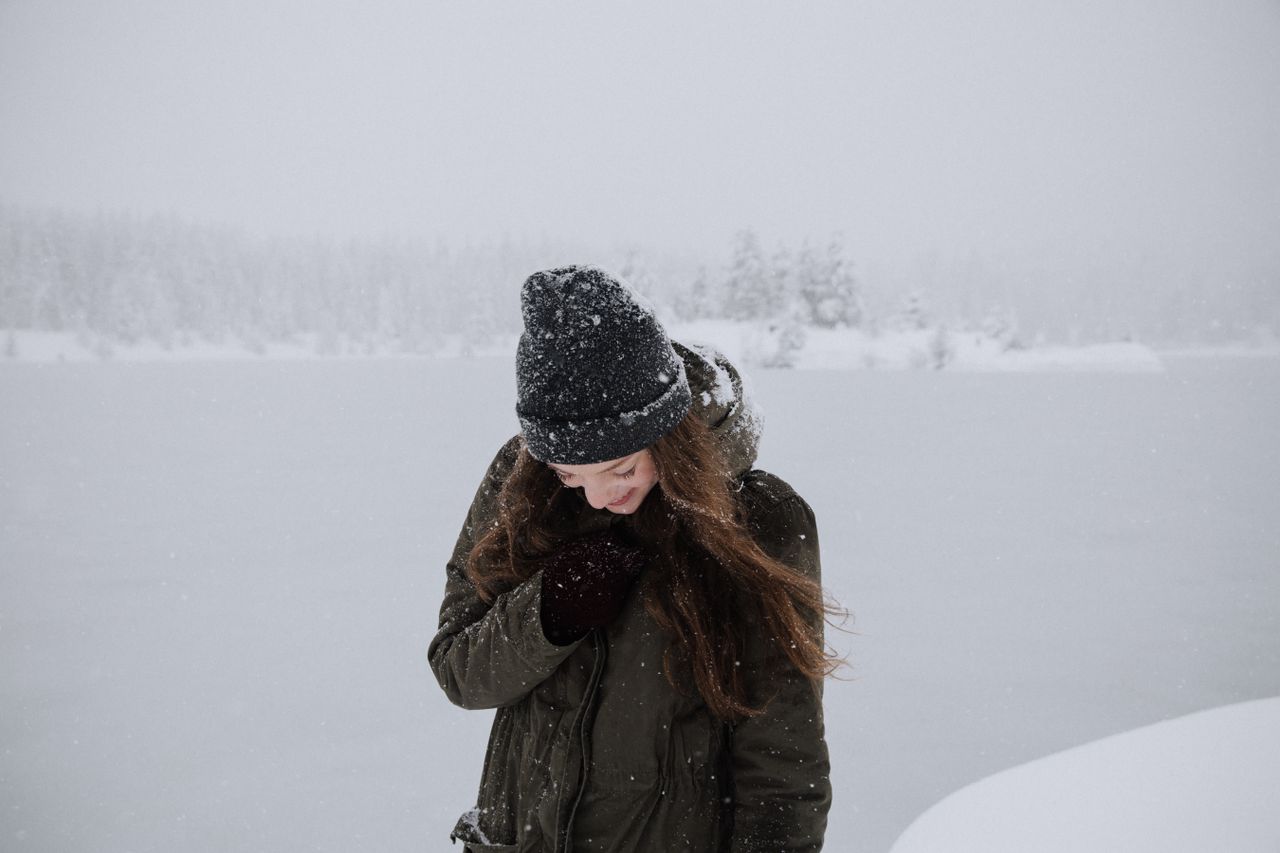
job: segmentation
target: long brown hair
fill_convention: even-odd
[[[707,707],[718,717],[727,720],[758,715],[764,709],[750,704],[741,664],[749,631],[759,632],[800,672],[817,683],[836,669],[839,661],[822,644],[823,617],[844,612],[825,599],[820,584],[764,552],[747,530],[743,508],[714,437],[700,419],[692,414],[649,448],[658,474],[658,483],[627,523],[635,540],[655,558],[644,577],[643,596],[647,611],[672,640],[663,659],[666,679],[679,691],[678,666],[683,661]],[[482,535],[469,556],[466,572],[486,601],[537,572],[537,562],[574,535],[574,520],[581,509],[581,497],[563,485],[550,468],[534,459],[521,445],[514,468],[497,495],[498,522]]]

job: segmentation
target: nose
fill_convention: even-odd
[[[612,489],[606,486],[600,486],[588,484],[584,488],[584,494],[589,504],[595,509],[603,509],[607,504],[616,499],[619,495],[614,494]]]

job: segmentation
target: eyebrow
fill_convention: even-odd
[[[634,459],[635,454],[630,455],[632,456],[625,457],[609,467],[597,473],[607,473],[615,470],[623,466]],[[570,474],[571,472],[564,471],[553,464],[550,464],[549,467],[556,471],[561,473]]]

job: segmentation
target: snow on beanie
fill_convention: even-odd
[[[524,327],[517,350],[517,413],[529,453],[542,462],[569,464],[593,464],[625,457],[646,447],[675,427],[689,410],[692,402],[684,366],[652,310],[620,279],[597,267],[570,266],[534,273],[524,282],[521,295]]]

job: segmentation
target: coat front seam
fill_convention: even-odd
[[[564,818],[563,835],[558,830],[557,837],[561,841],[563,853],[572,853],[572,843],[573,825],[577,810],[585,790],[590,763],[590,744],[587,730],[594,718],[592,711],[607,659],[607,645],[601,631],[592,630],[593,649],[595,653],[593,669],[574,729],[573,735],[578,738],[580,768],[577,789],[574,793],[572,802]],[[561,790],[562,797],[566,789],[562,781]],[[566,775],[570,763],[566,760]]]

